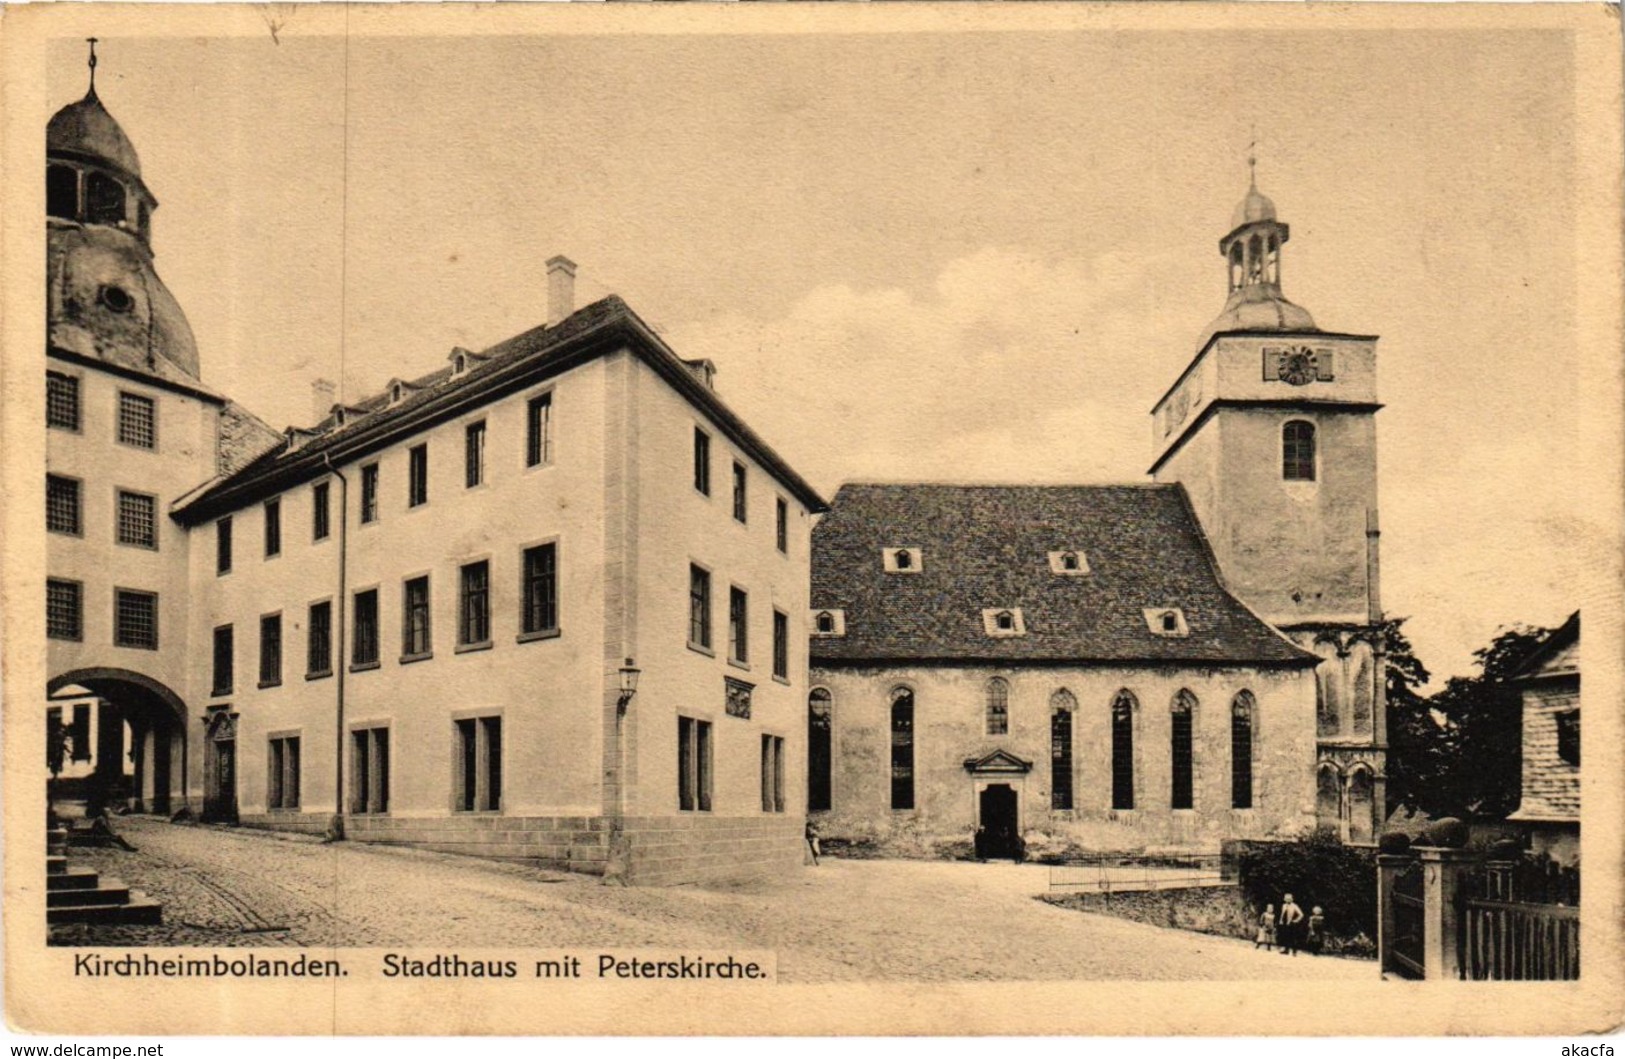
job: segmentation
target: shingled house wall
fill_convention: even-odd
[[[817,816],[825,836],[924,848],[973,837],[978,821],[978,791],[988,783],[1009,783],[1017,790],[1020,825],[1031,849],[1141,850],[1164,847],[1217,850],[1221,839],[1298,834],[1314,825],[1313,779],[1315,690],[1313,673],[1305,669],[1059,666],[1001,668],[969,665],[817,668],[811,682],[832,695],[832,811]],[[1112,810],[1110,703],[1123,687],[1134,693],[1140,706],[1135,729],[1136,809]],[[915,808],[891,809],[890,696],[896,687],[910,687],[915,695]],[[1171,703],[1182,688],[1197,697],[1194,748],[1194,809],[1171,809]],[[1254,808],[1238,811],[1231,806],[1231,702],[1243,688],[1255,695]],[[1063,687],[1077,700],[1073,729],[1074,809],[1051,810],[1051,695]],[[987,735],[987,684],[995,675],[1009,681],[1008,734]],[[974,775],[964,764],[1000,749],[1033,765],[1025,775]]]

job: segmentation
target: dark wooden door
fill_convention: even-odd
[[[980,793],[980,854],[992,858],[1020,858],[1022,854],[1017,817],[1017,793],[1008,784],[992,784]]]

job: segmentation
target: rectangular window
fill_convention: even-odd
[[[329,600],[310,604],[308,616],[307,661],[307,677],[319,677],[329,675],[332,671],[332,605]]]
[[[330,482],[321,482],[314,485],[312,489],[312,541],[322,541],[330,536]]]
[[[48,531],[76,535],[81,534],[82,530],[80,482],[76,479],[47,474],[46,505]]]
[[[264,515],[264,549],[266,558],[273,558],[281,553],[281,537],[280,498],[267,500],[263,505]]]
[[[763,812],[780,813],[785,811],[784,790],[784,738],[765,734],[761,738],[761,799]]]
[[[282,621],[280,613],[260,617],[260,643],[259,686],[263,688],[280,685],[282,677]]]
[[[119,543],[157,549],[156,513],[156,498],[150,495],[119,490],[117,497],[117,539]]]
[[[232,694],[234,684],[234,631],[232,625],[225,625],[213,629],[213,668],[211,692],[215,696]]]
[[[116,646],[156,650],[159,642],[158,611],[158,597],[156,593],[122,589],[115,589],[114,641]]]
[[[1580,710],[1574,709],[1561,711],[1554,714],[1557,732],[1557,746],[1559,758],[1566,763],[1578,767],[1580,763]]]
[[[375,522],[378,516],[378,500],[379,466],[376,462],[361,468],[361,486],[360,521],[364,524]]]
[[[352,812],[360,814],[388,812],[389,801],[390,759],[390,735],[388,727],[375,727],[352,731],[352,759],[350,799]]]
[[[744,590],[731,586],[729,597],[729,659],[741,663],[748,662],[748,597]]]
[[[551,434],[552,392],[530,398],[527,405],[526,452],[526,467],[532,467],[552,462]]]
[[[428,447],[426,443],[411,447],[409,451],[409,489],[408,504],[409,508],[424,505],[428,500]]]
[[[481,485],[484,479],[486,424],[484,420],[467,425],[465,429],[465,487],[472,488]]]
[[[710,598],[710,572],[691,564],[690,612],[689,645],[709,650],[711,646]]]
[[[403,659],[407,660],[430,656],[432,648],[430,617],[430,583],[428,575],[405,581],[403,600],[403,622],[402,649]]]
[[[47,372],[47,397],[46,422],[48,427],[76,431],[80,430],[80,412],[79,379],[73,376],[54,372]]]
[[[711,491],[710,476],[710,436],[696,426],[694,432],[693,451],[694,473],[694,487],[700,493],[709,496]]]
[[[270,738],[269,743],[268,783],[269,787],[267,804],[269,809],[293,810],[300,807],[300,739],[296,735]]]
[[[776,524],[775,535],[777,549],[782,553],[788,553],[788,504],[783,498],[776,498]]]
[[[455,721],[458,770],[456,778],[455,807],[457,811],[497,811],[501,810],[502,754],[501,717],[483,717]]]
[[[464,646],[488,643],[491,639],[490,616],[489,561],[479,561],[461,567],[459,645]]]
[[[77,641],[82,639],[82,584],[76,581],[60,579],[47,579],[47,636],[51,638]]]
[[[217,576],[230,572],[232,565],[232,518],[228,516],[217,520],[216,527]]]
[[[86,762],[92,760],[92,749],[90,737],[90,703],[75,703],[72,708],[72,720],[68,733],[71,746],[70,755],[72,762]]]
[[[526,549],[523,553],[522,576],[522,600],[521,633],[532,634],[555,630],[559,627],[558,607],[557,550],[553,542]]]
[[[355,593],[353,608],[353,629],[352,666],[371,666],[379,663],[378,589],[369,589]]]
[[[788,615],[776,609],[773,614],[773,676],[788,680],[789,672],[789,646]]]
[[[152,449],[156,448],[156,421],[155,402],[150,398],[134,394],[121,392],[119,396],[117,436],[119,442],[141,448]]]
[[[711,722],[680,716],[678,720],[678,765],[679,809],[683,811],[711,811]]]
[[[746,468],[736,460],[733,464],[733,518],[742,523],[747,522],[747,475]]]

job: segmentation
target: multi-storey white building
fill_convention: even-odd
[[[119,791],[114,762],[97,769],[107,794],[159,812],[187,804],[210,818],[509,857],[660,883],[736,875],[800,864],[810,516],[825,507],[818,494],[716,395],[710,362],[682,360],[616,296],[575,310],[571,262],[549,261],[549,323],[482,351],[453,349],[440,369],[364,400],[331,405],[312,428],[276,433],[198,380],[198,355],[184,317],[151,268],[149,194],[132,146],[92,91],[50,121],[49,609],[51,692],[84,688],[130,728],[135,789]]]

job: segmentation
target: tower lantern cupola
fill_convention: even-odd
[[[1259,191],[1254,170],[1246,194],[1233,213],[1228,233],[1218,243],[1226,264],[1228,282],[1225,308],[1198,340],[1198,349],[1204,347],[1215,335],[1228,332],[1313,332],[1318,330],[1308,311],[1284,298],[1281,281],[1281,252],[1291,233],[1288,225],[1278,219],[1274,202]],[[1251,169],[1256,160],[1249,159]]]

